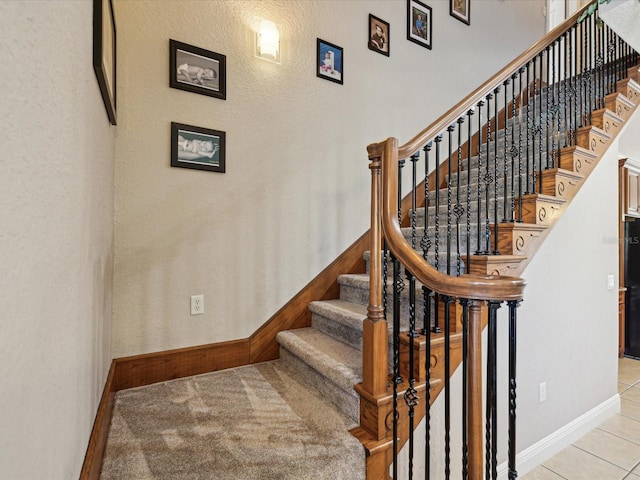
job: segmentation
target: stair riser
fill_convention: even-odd
[[[362,350],[362,324],[359,328],[339,322],[332,318],[331,319],[330,313],[323,314],[317,313],[312,313],[312,327],[350,346],[359,350]]]
[[[343,413],[357,424],[359,421],[359,398],[354,389],[351,393],[344,390],[325,377],[294,354],[282,346],[280,348],[280,358],[290,366],[303,374],[324,397],[328,399]]]

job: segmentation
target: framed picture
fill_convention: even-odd
[[[226,100],[226,56],[221,54],[190,45],[171,39],[170,44],[170,87],[210,96]]]
[[[470,4],[471,0],[450,0],[450,15],[464,23],[470,26]]]
[[[171,166],[225,173],[225,132],[171,122]]]
[[[343,78],[344,74],[343,69],[343,48],[325,41],[318,38],[317,41],[317,76],[324,79],[341,84],[343,84]]]
[[[407,11],[407,39],[424,47],[430,49],[432,48],[432,9],[426,5],[417,0],[408,0]]]
[[[116,31],[112,0],[93,0],[93,65],[110,123],[116,126]]]
[[[388,23],[369,13],[369,36],[368,47],[369,49],[384,55],[389,56],[390,52],[389,41],[389,31],[390,27]]]

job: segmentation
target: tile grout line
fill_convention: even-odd
[[[616,464],[611,461],[591,452],[574,444],[570,445],[586,453],[591,456],[603,461],[613,466],[622,470],[626,471],[625,475],[631,472],[631,470],[627,470],[627,468]],[[637,464],[632,467],[633,470]]]

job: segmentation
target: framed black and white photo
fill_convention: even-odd
[[[464,23],[470,26],[470,6],[471,0],[450,0],[450,15]]]
[[[170,44],[170,87],[210,96],[226,100],[226,55],[210,51],[171,39]]]
[[[343,48],[318,38],[317,41],[317,77],[341,84],[343,84],[344,76],[344,67]]]
[[[407,39],[428,49],[432,49],[432,9],[426,5],[417,0],[408,0],[407,9]]]
[[[390,56],[389,37],[389,30],[390,28],[389,23],[369,13],[369,33],[368,48],[383,55]]]
[[[224,173],[225,171],[225,132],[194,126],[171,122],[171,166]]]
[[[112,125],[116,125],[116,31],[112,0],[94,0],[93,5],[93,66],[105,106],[109,120]]]

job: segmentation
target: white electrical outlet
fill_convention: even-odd
[[[547,387],[546,382],[544,382],[539,384],[539,402],[541,403],[545,401],[546,401],[547,395]]]
[[[192,296],[191,297],[191,315],[199,315],[204,313],[204,296],[202,295],[194,295]]]

